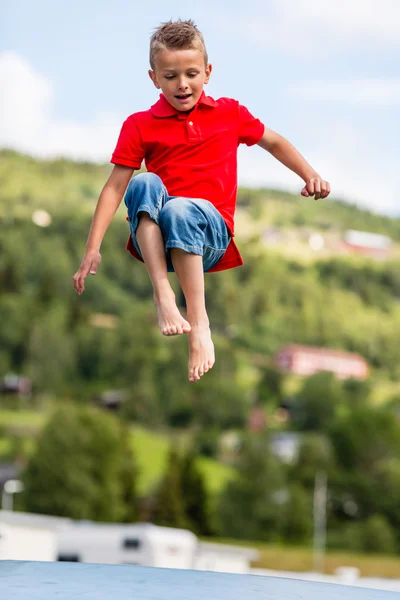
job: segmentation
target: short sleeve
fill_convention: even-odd
[[[246,144],[248,146],[256,145],[261,139],[264,133],[264,124],[258,119],[253,116],[245,106],[239,104],[239,119],[238,142]]]
[[[133,115],[132,115],[126,119],[122,126],[115,150],[114,151],[110,162],[114,164],[118,164],[130,167],[134,169],[140,169],[145,154],[139,129]]]

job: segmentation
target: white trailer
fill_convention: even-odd
[[[88,522],[76,522],[70,527],[59,532],[58,543],[58,560],[84,562],[112,564],[126,564],[169,568],[190,569],[194,568],[194,558],[198,542],[197,538],[191,531],[157,526],[149,523],[128,524],[111,524]]]
[[[57,559],[58,545],[58,538],[57,531],[69,525],[72,521],[66,519],[55,517],[9,511],[0,511],[0,560],[53,561]]]
[[[126,524],[100,523],[89,521],[76,521],[57,517],[6,511],[0,511],[0,559],[7,560],[61,561],[106,564],[127,564],[153,567],[202,570],[236,573],[249,573],[250,561],[258,559],[259,552],[247,548],[199,541],[195,534],[187,530],[158,526],[148,523]]]

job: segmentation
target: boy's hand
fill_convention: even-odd
[[[78,294],[81,295],[85,288],[84,281],[88,274],[94,275],[96,273],[101,261],[101,257],[100,253],[96,250],[88,250],[85,254],[80,267],[73,277],[73,281],[74,287]]]
[[[302,189],[301,194],[302,196],[307,197],[314,196],[314,199],[317,200],[321,198],[325,198],[329,195],[330,191],[330,186],[328,182],[323,180],[321,177],[318,176],[308,179],[304,188]]]

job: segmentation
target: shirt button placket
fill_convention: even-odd
[[[195,141],[199,140],[200,136],[200,131],[199,133],[198,128],[192,120],[188,120],[187,123],[188,140],[191,141]]]

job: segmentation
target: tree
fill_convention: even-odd
[[[281,527],[281,507],[287,500],[288,494],[286,489],[282,466],[271,451],[268,439],[254,436],[246,441],[242,450],[240,463],[238,467],[238,477],[228,483],[219,500],[217,514],[219,532],[221,536],[239,539],[250,539],[266,541],[277,538]]]
[[[258,399],[262,404],[267,403],[275,403],[277,406],[282,399],[282,384],[283,376],[281,372],[276,368],[269,366],[263,368],[260,382],[259,383],[257,391]]]
[[[195,454],[190,450],[182,455],[176,448],[172,448],[169,454],[166,472],[156,495],[155,506],[153,513],[153,519],[157,524],[169,526],[188,528],[200,535],[210,535],[211,531],[208,497],[203,476],[197,465]]]
[[[353,409],[339,416],[332,425],[330,435],[335,448],[336,455],[340,465],[347,469],[360,470],[364,473],[370,474],[374,472],[377,462],[391,457],[398,457],[400,453],[400,423],[395,420],[391,412],[384,407],[357,406]]]
[[[302,438],[297,459],[292,468],[290,479],[297,481],[306,488],[313,489],[315,480],[315,474],[319,471],[330,472],[334,465],[334,453],[331,441],[328,437],[322,434],[312,433],[305,433]]]
[[[313,529],[313,517],[311,496],[303,487],[298,484],[293,484],[289,486],[289,493],[287,501],[282,508],[283,514],[281,518],[282,524],[282,535],[285,541],[300,543],[301,542],[309,542],[311,538]]]
[[[295,422],[301,430],[324,431],[328,429],[331,424],[337,408],[341,401],[341,390],[340,385],[332,374],[323,372],[314,375],[305,380],[304,384],[298,395],[298,402],[295,411]]]
[[[155,523],[164,526],[183,528],[188,527],[188,522],[185,513],[184,499],[182,495],[181,474],[181,460],[179,454],[173,447],[170,451],[165,475],[161,482],[156,498],[152,518]]]
[[[363,529],[363,550],[366,552],[379,552],[393,554],[396,552],[396,546],[395,535],[389,522],[381,515],[372,515],[367,521]]]
[[[45,428],[38,442],[36,451],[29,462],[23,476],[25,486],[24,499],[25,509],[32,512],[99,521],[119,521],[133,520],[137,513],[135,485],[136,481],[136,468],[126,432],[123,427],[113,416],[90,407],[80,408],[67,404],[57,409]]]
[[[191,529],[199,535],[207,536],[211,534],[211,529],[207,490],[205,484],[204,477],[198,467],[195,453],[190,451],[182,457],[181,466],[181,485],[185,514]]]

